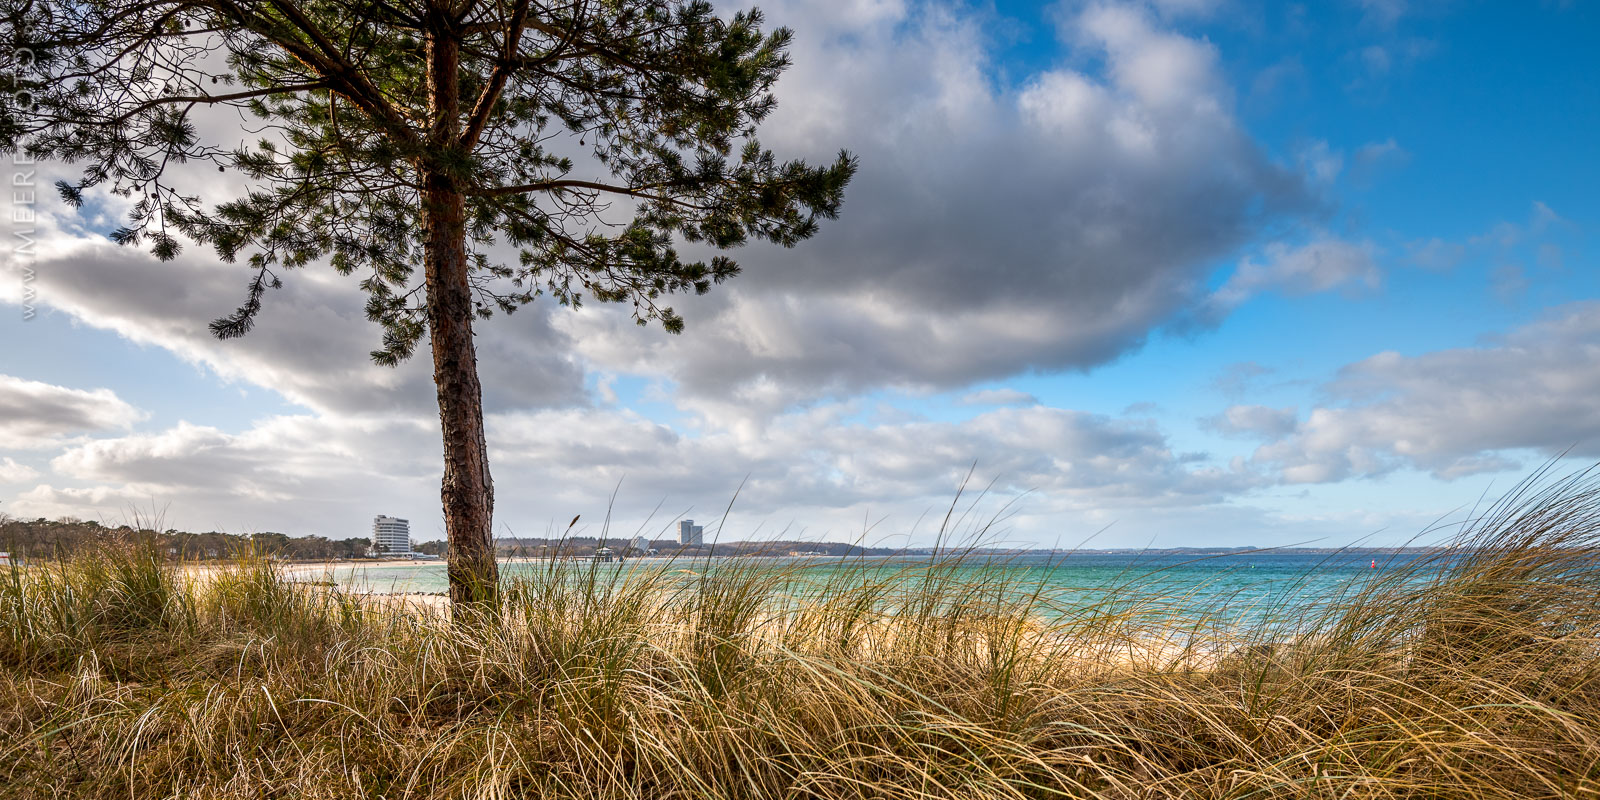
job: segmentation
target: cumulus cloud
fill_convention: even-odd
[[[1273,408],[1257,405],[1236,405],[1228,408],[1223,414],[1202,420],[1205,427],[1227,435],[1236,435],[1275,440],[1294,431],[1296,427],[1297,417],[1295,408]]]
[[[794,251],[750,250],[740,256],[747,273],[720,293],[679,304],[690,322],[687,334],[669,340],[594,308],[560,321],[585,357],[609,369],[669,377],[683,395],[754,410],[885,386],[949,389],[1030,370],[1081,369],[1107,362],[1136,347],[1202,299],[1210,264],[1249,241],[1265,222],[1291,217],[1316,205],[1303,175],[1271,160],[1239,126],[1214,45],[1166,29],[1139,7],[1096,4],[1064,17],[1060,34],[1079,55],[1099,57],[1105,68],[1091,72],[1060,65],[1026,77],[1014,89],[995,85],[985,74],[991,47],[978,21],[934,5],[908,9],[863,28],[831,28],[797,3],[769,9],[774,23],[794,22],[798,35],[794,68],[779,87],[780,106],[763,136],[781,150],[822,156],[842,144],[861,155],[861,171],[847,196],[843,218]]]
[[[1269,243],[1262,252],[1263,260],[1245,259],[1216,296],[1215,301],[1223,307],[1231,307],[1260,292],[1271,290],[1294,296],[1326,291],[1338,288],[1376,288],[1381,282],[1381,274],[1374,258],[1372,244],[1351,242],[1328,236],[1322,236],[1302,245],[1292,246],[1279,242]]]
[[[240,269],[193,251],[164,264],[145,253],[113,244],[64,220],[58,213],[41,214],[41,246],[34,284],[40,302],[68,314],[85,325],[110,330],[134,342],[162,347],[223,377],[273,389],[291,401],[316,410],[355,413],[402,410],[426,412],[434,403],[429,359],[417,358],[396,369],[373,366],[367,354],[378,345],[380,330],[363,315],[364,298],[353,280],[316,268],[289,272],[283,289],[270,294],[255,330],[239,340],[219,341],[208,332],[209,321],[228,312],[241,301],[247,275]],[[573,361],[564,337],[549,324],[550,309],[534,308],[513,317],[480,322],[479,357],[489,407],[512,405],[523,408],[582,402],[582,368]],[[0,289],[0,300],[18,301],[19,287],[8,281]]]
[[[501,418],[495,426],[503,463],[560,471],[556,485],[603,488],[627,476],[635,492],[684,496],[735,485],[748,476],[739,497],[758,511],[774,511],[797,507],[839,507],[868,502],[896,502],[926,497],[930,487],[952,487],[976,460],[987,474],[1002,476],[1002,488],[1013,491],[1040,489],[1089,504],[1166,503],[1192,504],[1215,501],[1223,491],[1248,485],[1246,477],[1189,464],[1170,448],[1164,435],[1148,426],[1097,415],[1044,407],[997,409],[959,423],[916,421],[878,425],[850,424],[842,419],[846,407],[833,406],[781,416],[756,437],[729,428],[691,437],[642,419],[591,411],[550,412]]]
[[[112,516],[130,506],[180,504],[172,509],[174,522],[199,527],[235,525],[345,536],[361,535],[360,521],[384,510],[351,502],[358,497],[377,502],[436,497],[439,475],[437,426],[409,417],[330,418],[307,415],[268,417],[241,433],[231,433],[212,427],[181,423],[161,431],[98,439],[66,448],[50,462],[54,475],[84,485],[73,487],[40,486],[17,497],[17,507],[31,514],[82,513],[86,505]],[[437,500],[413,507],[437,510]]]
[[[14,507],[31,518],[83,518],[86,514],[93,518],[97,511],[101,519],[128,520],[154,498],[151,495],[136,488],[99,485],[86,487],[58,487],[45,482],[16,496]]]
[[[955,423],[918,420],[857,422],[855,404],[832,404],[780,415],[758,433],[713,424],[688,434],[624,410],[585,408],[522,411],[492,415],[489,420],[499,520],[506,530],[536,535],[548,520],[579,514],[596,521],[605,510],[595,503],[621,487],[615,514],[630,521],[643,518],[663,499],[670,515],[693,507],[702,516],[720,510],[737,489],[739,512],[760,517],[781,513],[837,533],[859,524],[863,513],[892,514],[905,522],[947,501],[976,461],[981,476],[998,478],[991,491],[1001,499],[1036,490],[1058,526],[1063,516],[1135,515],[1153,507],[1206,507],[1259,484],[1258,479],[1234,466],[1214,466],[1202,456],[1176,451],[1163,433],[1147,422],[1040,406],[995,409]],[[38,486],[15,499],[19,513],[38,515],[98,513],[113,516],[130,506],[169,505],[174,524],[211,528],[225,522],[250,528],[355,536],[375,512],[416,519],[419,537],[437,536],[437,429],[402,419],[367,419],[364,425],[296,414],[271,418],[240,434],[191,424],[78,444],[51,461],[52,471],[67,484]]]
[[[1404,466],[1420,469],[1446,479],[1516,467],[1518,452],[1536,451],[1550,457],[1568,451],[1581,457],[1600,457],[1600,407],[1593,399],[1600,395],[1600,302],[1583,302],[1562,307],[1542,320],[1517,329],[1483,346],[1440,351],[1412,357],[1388,351],[1346,367],[1325,389],[1340,404],[1316,408],[1282,437],[1257,449],[1252,460],[1276,470],[1289,483],[1316,483],[1383,474]]]
[[[0,374],[0,447],[20,449],[59,446],[65,437],[127,428],[145,415],[119,398],[111,389],[76,389]]]
[[[0,460],[0,483],[19,483],[31,480],[38,477],[38,471],[27,465],[18,463],[8,456]]]

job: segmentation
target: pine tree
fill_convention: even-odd
[[[679,333],[685,322],[664,302],[673,292],[705,292],[739,271],[727,256],[685,261],[676,249],[687,241],[725,250],[757,238],[792,247],[836,215],[856,164],[846,152],[825,167],[778,159],[755,139],[756,126],[775,107],[771,88],[788,64],[789,30],[765,32],[757,10],[720,18],[701,0],[327,0],[4,0],[0,32],[18,61],[0,106],[0,151],[85,165],[80,180],[56,186],[65,202],[78,207],[92,188],[132,199],[130,221],[111,237],[172,260],[186,241],[212,247],[223,261],[249,265],[245,302],[210,327],[222,339],[245,335],[285,271],[321,263],[360,279],[368,315],[383,331],[373,360],[391,366],[410,356],[426,334],[431,348],[444,446],[443,506],[449,542],[451,599],[456,604],[493,601],[497,585],[492,532],[493,500],[473,336],[474,321],[533,302],[540,295],[571,307],[587,300],[630,304],[635,321]],[[249,113],[256,143],[242,147],[207,140],[198,122],[218,107]],[[243,174],[250,189],[220,203],[202,201],[198,184],[212,168]]]

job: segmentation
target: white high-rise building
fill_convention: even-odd
[[[650,541],[647,537],[641,536],[637,536],[630,542],[629,546],[635,553],[641,555],[650,552]]]
[[[410,541],[408,520],[379,515],[374,518],[372,536],[373,549],[376,555],[410,555],[412,551]]]
[[[703,527],[694,525],[692,520],[682,520],[680,523],[680,544],[687,546],[701,546],[703,543]]]

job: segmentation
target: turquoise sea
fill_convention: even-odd
[[[1267,551],[1218,555],[1147,553],[967,556],[937,572],[953,581],[981,581],[1005,586],[1007,594],[1039,594],[1046,606],[1065,607],[1095,603],[1109,596],[1234,620],[1295,613],[1353,592],[1372,580],[1404,571],[1412,581],[1420,577],[1405,568],[1421,555],[1351,550],[1334,553],[1282,552]],[[502,563],[502,578],[509,580],[543,574],[555,569],[576,579],[593,574],[603,580],[636,578],[641,570],[659,570],[687,580],[722,569],[772,570],[781,573],[785,594],[803,593],[805,587],[842,582],[881,580],[912,582],[927,579],[929,557],[859,558],[800,557],[751,559],[633,559],[621,564],[595,564],[587,561]],[[440,561],[411,564],[356,566],[342,565],[300,572],[302,580],[332,580],[353,590],[386,593],[443,593],[447,587],[445,567]]]

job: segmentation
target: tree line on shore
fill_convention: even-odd
[[[247,552],[291,560],[330,560],[370,558],[371,540],[361,537],[334,539],[318,535],[294,536],[279,532],[243,534],[181,531],[143,522],[115,525],[71,517],[23,519],[0,515],[0,550],[30,558],[66,557],[111,545],[150,546],[176,560],[230,559]],[[662,555],[701,556],[829,556],[833,557],[919,555],[930,551],[864,546],[848,543],[787,541],[735,542],[687,548],[671,538],[648,541],[648,549]],[[590,558],[603,546],[624,557],[643,555],[630,539],[608,539],[580,536],[549,538],[519,537],[497,539],[496,554],[503,558]],[[428,541],[413,546],[416,552],[443,557],[449,552],[445,541]]]
[[[315,535],[298,537],[276,532],[237,534],[217,532],[187,532],[174,529],[158,529],[159,525],[132,524],[112,525],[69,517],[52,520],[41,518],[27,520],[0,516],[0,549],[29,558],[67,557],[107,546],[129,544],[153,548],[174,559],[195,560],[229,559],[248,552],[295,560],[323,560],[366,557],[371,543],[367,538],[354,537],[337,540]]]

